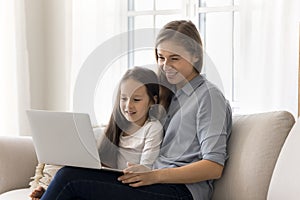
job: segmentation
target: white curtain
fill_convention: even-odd
[[[106,1],[89,0],[63,1],[59,0],[43,1],[37,0],[0,0],[0,90],[1,94],[0,101],[0,135],[31,135],[27,118],[25,112],[26,109],[34,109],[57,110],[63,111],[72,109],[72,96],[74,82],[82,64],[91,52],[98,46],[105,41],[123,31],[122,26],[126,27],[126,17],[121,17],[126,9],[120,1],[104,0]],[[111,104],[111,99],[105,98],[100,99],[107,99]]]
[[[0,91],[1,95],[0,100],[0,135],[32,135],[25,111],[30,109],[60,110],[64,111],[70,109],[69,95],[70,95],[70,76],[71,32],[71,1],[51,0],[52,1],[29,0],[0,0]]]
[[[299,33],[300,11],[300,0],[240,0],[241,34],[241,62],[238,68],[239,84],[240,104],[241,108],[240,112],[245,113],[250,113],[279,110],[288,110],[297,117],[298,59]]]
[[[78,0],[73,2],[73,8],[72,6],[73,13],[72,18],[73,22],[72,27],[72,79],[71,92],[73,92],[76,84],[76,80],[84,63],[92,52],[106,42],[110,42],[111,39],[125,31],[127,27],[126,25],[127,21],[126,13],[126,1],[112,0]],[[108,71],[104,69],[105,73],[104,77],[99,77],[98,84],[95,94],[95,105],[87,105],[95,111],[97,121],[92,120],[93,125],[98,125],[107,123],[113,106],[113,93],[120,78],[123,73],[127,68],[127,63],[119,60],[122,59],[121,55],[117,55],[116,60],[112,60],[111,66],[104,66],[99,63],[99,69],[109,67]],[[73,109],[80,112],[88,112],[83,108],[79,108],[75,105]],[[108,50],[103,52],[104,58],[109,53]],[[80,98],[87,98],[84,96],[80,96]],[[89,114],[93,116],[93,112]]]
[[[30,108],[29,78],[27,50],[26,48],[25,12],[23,0],[15,0],[11,1],[1,0],[0,3],[0,74],[0,91],[1,95],[0,102],[0,135],[29,135],[29,128],[25,112],[26,109]]]

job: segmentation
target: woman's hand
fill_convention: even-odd
[[[156,183],[156,180],[154,175],[154,171],[150,171],[152,170],[148,167],[143,165],[131,163],[127,163],[127,168],[123,170],[124,173],[125,174],[118,178],[118,180],[125,184],[129,184],[129,186],[136,187],[142,186],[149,185]]]
[[[39,200],[42,196],[44,194],[45,190],[42,186],[40,186],[38,187],[32,191],[32,193],[28,196],[33,200]]]
[[[156,169],[155,171],[139,172],[124,172],[124,175],[121,176],[117,179],[120,181],[125,184],[127,184],[132,187],[138,187],[142,186],[151,185],[157,183],[159,183],[159,181],[157,173],[158,172]]]

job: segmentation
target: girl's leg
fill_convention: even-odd
[[[58,172],[46,191],[40,200],[68,200],[72,199],[89,200],[110,199],[119,200],[117,199],[126,200],[136,199],[143,200],[155,200],[153,199],[162,200],[191,200],[193,199],[191,194],[184,184],[159,184],[148,186],[133,188],[118,181],[117,178],[121,175],[118,173],[100,170],[78,168],[72,167],[65,167],[58,171]]]

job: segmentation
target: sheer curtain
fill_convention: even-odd
[[[107,40],[123,31],[122,26],[127,27],[123,23],[126,19],[122,10],[127,10],[120,1],[114,0],[107,0],[103,1],[93,0],[83,0],[69,1],[53,0],[49,1],[31,0],[0,0],[0,90],[1,94],[0,101],[0,135],[30,135],[30,130],[25,112],[26,109],[37,109],[56,110],[63,111],[72,109],[72,97],[73,85],[80,70],[81,65],[93,50]],[[110,90],[102,84],[99,93]],[[108,73],[112,76],[107,78],[114,78],[119,73]],[[101,98],[111,103],[110,93],[108,98]],[[100,113],[107,113],[105,110]],[[100,105],[104,105],[101,101]]]
[[[298,30],[300,18],[300,5],[299,0],[262,0],[240,0],[240,6],[241,28],[241,63],[238,74],[240,79],[239,89],[241,108],[241,112],[245,113],[249,113],[280,110],[287,110],[297,116],[298,55]]]
[[[127,10],[125,1],[113,0],[79,0],[73,1],[72,10],[72,40],[72,75],[71,96],[72,97],[77,77],[82,69],[84,64],[92,53],[98,48],[103,49],[101,48],[104,43],[108,42],[115,43],[111,40],[125,31],[127,22],[126,11]],[[117,84],[121,76],[127,68],[127,63],[123,58],[127,56],[117,55],[116,56],[115,60],[112,60],[110,66],[101,65],[104,63],[98,63],[98,69],[103,68],[103,74],[99,77],[95,92],[93,93],[95,105],[89,105],[90,101],[83,106],[77,105],[73,105],[73,110],[80,112],[90,112],[90,110],[95,111],[96,119],[94,121],[94,113],[90,113],[93,125],[98,125],[107,123],[113,106],[113,95]],[[102,56],[106,56],[111,52],[108,48],[102,52]],[[79,95],[79,97],[73,97],[85,99],[85,95]],[[119,48],[119,46],[115,46],[111,48]],[[71,98],[71,105],[73,103],[73,99]],[[86,79],[91,79],[92,75]],[[91,87],[89,86],[85,86],[82,88]],[[92,80],[86,80],[87,83]]]
[[[25,111],[28,109],[35,109],[58,110],[64,111],[70,109],[69,97],[70,89],[70,80],[71,24],[71,1],[51,0],[52,1],[29,0],[0,0],[0,90],[1,94],[0,101],[0,135],[30,135],[30,129]]]
[[[27,57],[25,26],[25,17],[24,0],[16,0],[10,1],[0,0],[0,75],[0,90],[1,94],[0,103],[0,135],[29,135],[29,129],[26,117],[25,112],[30,106],[29,79],[29,75]]]

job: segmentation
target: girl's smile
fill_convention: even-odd
[[[146,86],[141,83],[132,79],[128,79],[121,83],[121,87],[120,102],[120,108],[123,115],[127,120],[134,123],[139,126],[142,126],[145,122],[148,117],[148,112],[151,105],[149,95],[148,97]]]

